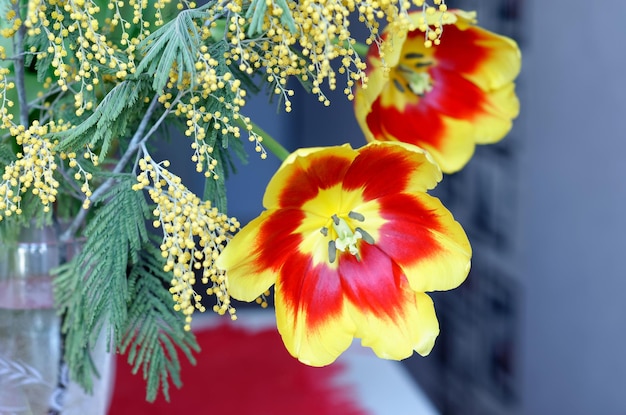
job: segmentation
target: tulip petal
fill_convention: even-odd
[[[475,26],[475,15],[456,9],[443,14],[437,12],[427,20],[431,23],[447,15],[450,19],[444,23],[440,45],[425,48],[423,31],[416,30],[406,33],[382,34],[387,41],[383,46],[386,68],[383,64],[377,47],[373,46],[368,54],[368,85],[365,89],[357,85],[355,92],[355,116],[368,141],[399,141],[414,144],[428,150],[445,173],[453,173],[464,167],[474,153],[475,144],[487,144],[497,142],[509,132],[512,126],[512,119],[519,114],[519,102],[515,94],[513,82],[521,68],[520,50],[514,41]],[[419,26],[423,15],[421,11],[408,14],[415,24]]]
[[[438,324],[432,303],[426,294],[413,292],[401,270],[388,256],[373,245],[364,245],[361,251],[363,261],[357,261],[353,256],[342,256],[339,268],[345,298],[349,303],[350,314],[356,325],[355,337],[362,339],[362,345],[371,348],[379,357],[399,360],[408,357],[415,351],[425,355],[429,353],[439,332]]]
[[[463,29],[457,25],[445,26],[440,45],[435,48],[435,58],[438,62],[437,66],[446,70],[457,73],[471,81],[482,89],[487,91],[497,89],[513,81],[519,73],[521,68],[521,54],[516,42],[509,38],[501,36],[476,26],[471,25]]]
[[[293,255],[285,264],[276,283],[275,302],[277,326],[286,347],[290,354],[306,364],[313,366],[323,366],[331,363],[350,346],[355,332],[355,326],[348,312],[337,270],[322,264],[314,265],[312,261],[300,255]]]
[[[307,201],[316,197],[320,189],[327,189],[341,183],[344,175],[357,153],[347,144],[342,146],[302,149],[291,154],[284,162],[268,184],[263,201],[264,207],[268,209],[288,207],[299,207]]]
[[[474,127],[470,121],[446,116],[429,105],[414,105],[405,107],[404,111],[399,111],[395,108],[385,108],[380,105],[380,100],[376,100],[371,108],[371,112],[366,117],[366,128],[379,132],[373,139],[378,140],[394,140],[414,144],[427,150],[437,162],[443,172],[451,173],[459,170],[470,160],[475,148],[473,137]]]
[[[519,114],[520,104],[517,96],[515,93],[515,85],[512,82],[499,89],[490,92],[485,98],[483,105],[484,112],[476,116],[474,126],[476,129],[475,139],[477,144],[490,144],[498,141],[507,134],[511,130],[514,118]]]
[[[430,70],[434,80],[439,86],[424,97],[423,105],[429,105],[442,114],[457,119],[464,119],[470,121],[473,128],[472,136],[477,143],[491,143],[499,141],[510,131],[512,124],[512,119],[518,115],[519,109],[519,102],[514,91],[514,84],[510,83],[494,91],[484,91],[468,80],[453,72],[436,67]]]
[[[442,178],[442,174],[439,168],[430,155],[419,148],[409,144],[398,142],[374,142],[360,150],[344,177],[343,186],[343,191],[361,190],[364,200],[373,200],[385,195],[403,192],[424,192],[435,187]]]
[[[275,283],[277,274],[285,260],[297,251],[303,237],[294,231],[305,216],[302,211],[294,209],[284,209],[277,211],[266,211],[242,228],[238,233],[228,244],[216,260],[216,268],[227,270],[227,287],[230,295],[234,298],[244,301],[253,301]]]
[[[375,245],[391,258],[402,269],[413,291],[424,292],[453,289],[465,280],[469,271],[471,256],[471,247],[464,230],[437,198],[423,194],[400,194],[390,195],[359,207],[367,219],[363,226],[366,231],[375,236]]]
[[[422,356],[426,356],[431,352],[439,332],[439,326],[432,298],[427,294],[418,292],[406,291],[407,298],[412,293],[414,297],[412,302],[407,302],[403,316],[404,320],[403,325],[410,327],[409,338],[405,338],[403,333],[398,325],[394,325],[385,320],[367,319],[367,330],[363,333],[357,332],[356,337],[362,339],[361,344],[365,347],[369,347],[381,358],[400,360],[410,357],[414,351]]]

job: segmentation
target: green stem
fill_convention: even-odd
[[[253,132],[262,138],[262,145],[269,151],[282,161],[283,161],[289,156],[290,152],[286,149],[277,141],[270,135],[262,129],[256,124],[252,121],[249,121],[250,125],[252,125],[252,132]],[[243,121],[239,118],[241,124],[243,125]]]
[[[14,37],[14,63],[15,83],[18,97],[19,111],[19,123],[27,130],[29,126],[29,107],[26,93],[25,78],[24,53],[24,41],[27,29],[25,24],[21,24]],[[17,18],[21,18],[22,15],[19,1],[14,4],[14,10],[17,14]]]
[[[254,133],[263,139],[263,146],[271,153],[277,157],[280,161],[284,161],[291,152],[284,147],[270,135],[266,132],[253,121],[249,119],[247,123],[240,117],[236,119],[238,125],[244,128],[244,130],[248,131],[248,125],[252,125],[252,132]]]
[[[125,152],[112,170],[112,173],[121,173],[132,157],[140,147],[141,141],[149,136],[153,130],[151,129],[149,133],[144,135],[150,120],[158,104],[158,98],[154,97],[147,109]],[[82,208],[67,229],[61,236],[62,241],[70,240],[75,234],[82,223],[85,219],[89,209]],[[94,191],[90,198],[92,201],[96,200],[108,191],[116,182],[116,177],[110,177],[96,189]],[[160,123],[168,113],[166,110],[157,123]],[[152,128],[156,130],[156,126]]]
[[[352,43],[352,47],[357,53],[360,57],[364,58],[366,57],[369,50],[370,46],[363,43],[357,42],[353,44]]]
[[[223,40],[226,32],[226,20],[222,18],[223,19],[217,19],[211,22],[210,30],[211,32],[211,38],[216,42]]]

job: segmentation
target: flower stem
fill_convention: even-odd
[[[15,82],[19,106],[19,114],[20,124],[26,129],[28,129],[29,123],[29,107],[26,93],[25,78],[24,55],[24,40],[27,30],[25,25],[21,24],[15,33],[13,45],[14,51],[14,64]],[[20,2],[15,2],[14,9],[18,17],[21,17],[20,10]]]
[[[226,19],[216,19],[211,22],[210,28],[212,39],[216,42],[223,40],[225,35],[226,29]]]
[[[148,126],[148,124],[158,104],[158,98],[154,97],[146,111],[143,118],[131,140],[127,149],[111,172],[114,173],[120,173],[127,164],[132,156],[140,147],[141,142],[155,130],[154,126],[148,134],[144,134]],[[71,239],[87,215],[88,210],[83,208],[78,213],[70,225],[60,238],[63,242]],[[116,179],[114,177],[110,177],[95,190],[91,196],[91,200],[96,200],[112,187],[115,183]]]
[[[247,123],[252,126],[252,132],[256,134],[262,138],[262,145],[279,159],[283,162],[289,155],[291,153],[276,140],[256,124],[252,121],[249,120]],[[239,117],[238,122],[243,128],[247,127],[245,122]]]
[[[253,123],[253,131],[261,137],[264,138],[262,142],[264,147],[272,153],[283,162],[289,155],[291,153],[286,149],[277,141],[271,136],[263,130],[257,125]]]
[[[357,42],[351,45],[354,50],[360,57],[365,58],[370,48],[370,46],[363,43]]]

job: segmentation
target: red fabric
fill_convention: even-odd
[[[188,361],[182,361],[182,380],[184,384],[181,389],[171,388],[169,404],[161,395],[153,404],[145,402],[145,384],[140,375],[133,375],[124,357],[119,357],[116,369],[116,385],[109,415],[139,414],[164,415],[188,414],[279,415],[365,415],[366,411],[359,407],[350,388],[345,385],[338,386],[337,378],[345,368],[338,363],[322,368],[316,368],[305,366],[289,355],[275,329],[252,332],[227,324],[197,332],[197,338],[202,350],[197,356],[197,363],[194,367]]]

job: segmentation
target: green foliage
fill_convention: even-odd
[[[250,22],[247,33],[250,38],[254,37],[256,35],[261,35],[263,31],[262,27],[267,14],[267,4],[266,0],[252,0],[251,4],[248,8],[245,17],[250,18]],[[296,30],[295,22],[292,16],[288,5],[287,4],[286,0],[277,0],[274,4],[282,9],[282,13],[280,19],[281,23],[285,25],[292,33]]]
[[[185,77],[185,73],[190,74],[191,80],[195,79],[195,64],[197,60],[198,47],[201,43],[201,37],[197,25],[193,20],[206,19],[206,15],[202,10],[215,2],[209,2],[209,4],[197,9],[181,11],[175,18],[151,34],[141,42],[138,48],[143,55],[143,59],[136,69],[137,74],[147,73],[154,76],[152,87],[156,91],[163,91],[169,79],[170,71],[175,64],[178,71],[178,78],[179,82]],[[203,24],[202,20],[199,24]]]
[[[38,83],[43,83],[48,76],[50,76],[50,72],[51,64],[54,58],[53,54],[50,53],[46,55],[37,56],[34,54],[25,54],[25,66],[30,67],[34,66],[36,70]],[[26,40],[26,48],[36,48],[36,50],[47,50],[49,43],[46,31],[40,31],[39,33],[28,37]]]
[[[180,368],[177,349],[182,350],[189,360],[195,363],[191,350],[199,351],[199,348],[192,333],[184,330],[184,315],[174,310],[174,303],[167,289],[171,275],[163,271],[163,261],[157,248],[153,244],[145,243],[137,262],[130,269],[128,279],[129,302],[127,328],[120,349],[122,353],[128,353],[128,363],[133,366],[133,374],[141,369],[143,376],[147,381],[146,399],[152,401],[157,397],[159,387],[168,400],[169,377],[177,387],[181,387]]]
[[[91,84],[87,76],[78,81],[74,76],[58,82],[52,63],[71,66],[80,62],[80,29],[52,41],[64,48],[67,55],[48,53],[26,53],[28,93],[44,92],[41,97],[29,97],[31,118],[43,125],[52,119],[73,125],[68,131],[51,133],[42,139],[59,140],[55,147],[60,168],[53,171],[61,183],[52,213],[58,217],[75,217],[85,223],[81,251],[56,270],[55,299],[63,318],[64,354],[72,379],[90,391],[96,370],[89,352],[103,332],[119,352],[126,353],[135,373],[141,372],[147,383],[147,400],[154,400],[160,391],[167,397],[170,383],[181,386],[179,354],[193,361],[192,352],[199,349],[192,334],[184,330],[185,315],[175,310],[169,287],[172,275],[163,270],[163,258],[158,247],[160,243],[149,236],[146,225],[151,216],[144,193],[132,190],[138,171],[138,158],[149,154],[151,131],[173,122],[186,129],[190,120],[206,135],[193,137],[213,149],[204,154],[206,170],[213,157],[218,162],[213,172],[218,179],[206,178],[204,197],[222,212],[226,211],[225,179],[234,168],[233,157],[245,160],[246,126],[241,117],[239,96],[224,77],[225,85],[214,90],[195,84],[201,47],[206,46],[210,55],[219,63],[213,68],[221,76],[228,73],[249,93],[259,92],[259,78],[246,73],[244,66],[226,64],[225,53],[232,51],[227,35],[216,30],[211,38],[203,38],[203,27],[214,20],[227,21],[227,12],[215,11],[218,1],[212,0],[197,9],[174,11],[176,1],[162,11],[176,15],[141,41],[145,29],[140,25],[114,27],[103,23],[119,12],[108,8],[107,0],[95,0],[102,11],[97,17],[107,37],[107,64],[87,57],[89,64],[99,68],[89,76],[99,81]],[[0,238],[10,230],[15,234],[33,218],[49,218],[52,214],[44,215],[42,203],[28,191],[22,195],[22,215],[0,223]],[[244,29],[259,36],[266,10],[265,0],[254,0],[247,14],[252,20]],[[49,51],[50,31],[40,30],[27,35],[25,50]],[[16,160],[16,150],[10,139],[0,142],[0,169]],[[89,214],[77,209],[85,196],[79,189],[83,184],[84,173],[93,173],[87,193],[94,191]],[[283,9],[282,20],[291,31],[296,29],[285,0],[277,0],[276,4]],[[99,153],[100,165],[95,166],[81,158],[86,146]],[[51,22],[53,11],[67,21],[74,21],[70,10],[49,8],[43,12]],[[187,117],[176,105],[196,105],[199,117]],[[154,114],[146,101],[157,95],[166,99]],[[135,70],[119,75],[121,68],[110,62],[126,62],[137,63]],[[121,11],[121,22],[134,16],[135,8],[125,2]],[[127,35],[140,42],[130,56],[128,45],[120,40]],[[71,166],[62,153],[78,153],[78,166]],[[154,23],[157,16],[152,5],[143,22]],[[101,187],[108,177],[116,182],[111,188]],[[241,137],[233,133],[233,125],[240,125]],[[147,4],[157,4],[158,0],[147,0]],[[82,89],[80,82],[93,86]]]
[[[264,0],[252,0],[252,4],[247,11],[246,18],[251,18],[247,33],[249,37],[251,37],[262,32],[262,26],[264,21],[266,17],[267,7],[267,2]]]
[[[38,198],[29,191],[22,195],[20,206],[23,213],[19,215],[15,214],[8,217],[4,217],[0,224],[0,243],[17,241],[21,232],[25,228],[32,226],[50,225],[52,223],[50,213],[44,213],[43,207]],[[0,159],[0,171],[2,171],[3,165]]]
[[[89,358],[89,351],[103,328],[112,336],[115,343],[120,344],[122,333],[125,333],[128,316],[127,306],[130,296],[127,285],[127,271],[129,264],[138,263],[139,253],[148,237],[145,225],[147,206],[142,194],[131,189],[135,179],[130,176],[121,178],[117,184],[99,200],[106,201],[98,210],[85,229],[86,240],[81,252],[68,263],[60,268],[55,283],[55,300],[64,316],[63,328],[66,338],[65,358],[71,370],[71,377],[87,389],[91,389],[94,370]]]
[[[145,104],[141,99],[147,95],[150,83],[147,78],[122,81],[109,91],[93,113],[73,128],[56,136],[61,140],[56,149],[63,151],[83,147],[88,144],[93,148],[100,148],[100,159],[105,157],[115,139],[126,135],[128,126],[135,126],[137,121],[145,111]]]
[[[211,202],[212,206],[216,207],[221,212],[227,212],[227,199],[225,185],[225,173],[221,162],[219,162],[213,173],[219,176],[217,179],[208,176],[205,180],[203,199]],[[219,152],[220,156],[224,152]]]
[[[4,170],[4,166],[8,165],[17,159],[17,158],[13,150],[13,146],[7,142],[0,142],[0,170]]]
[[[65,358],[70,368],[70,377],[90,391],[96,370],[89,352],[104,328],[119,351],[126,354],[135,374],[141,369],[147,384],[147,400],[154,401],[160,389],[167,398],[170,381],[180,388],[180,365],[178,357],[179,349],[193,362],[192,350],[198,350],[194,335],[184,330],[184,314],[174,311],[172,298],[167,288],[171,276],[164,271],[160,252],[148,234],[144,224],[149,211],[142,193],[131,189],[135,177],[120,177],[120,182],[99,200],[106,201],[85,229],[86,240],[81,252],[70,261],[58,268],[55,283],[55,299],[63,314],[63,328],[65,336]]]

